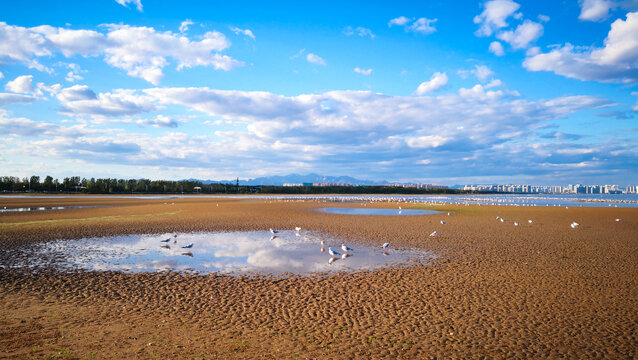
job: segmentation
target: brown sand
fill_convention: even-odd
[[[8,263],[7,250],[36,241],[113,234],[179,232],[197,230],[289,229],[299,226],[377,245],[390,241],[394,247],[424,248],[440,255],[433,265],[316,277],[266,278],[185,275],[172,273],[141,274],[76,272],[61,273],[46,269],[33,274],[0,268],[0,358],[298,358],[587,358],[636,359],[638,328],[638,209],[616,208],[547,208],[445,205],[437,208],[453,214],[393,217],[385,216],[345,216],[315,212],[312,208],[327,204],[312,202],[249,202],[236,200],[191,198],[170,200],[96,199],[81,197],[72,199],[0,199],[0,206],[17,207],[26,206],[103,204],[116,206],[86,209],[0,214],[0,263]],[[577,230],[568,226],[573,220],[582,224]],[[498,215],[511,221],[503,224],[494,219]],[[329,204],[333,206],[359,206],[355,204]],[[427,237],[435,229],[439,236]]]

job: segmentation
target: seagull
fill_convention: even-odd
[[[500,218],[500,216],[496,216],[496,220],[499,220]]]
[[[530,223],[534,222],[530,219],[529,221],[528,219],[528,223],[532,224]]]
[[[503,223],[506,221],[502,218],[500,218],[500,221]]]
[[[296,232],[300,232],[301,228],[302,227],[295,227]]]
[[[437,231],[435,231],[428,236],[432,237],[437,235]]]
[[[519,223],[518,222],[514,222],[514,226],[519,226]]]
[[[271,228],[269,228],[269,230],[272,234],[276,234],[280,231],[275,230]]]
[[[615,220],[616,222],[620,222],[622,220],[620,218],[616,218]]]
[[[172,239],[168,238],[164,240],[160,240],[160,242],[166,243],[170,242],[170,240]]]
[[[191,243],[189,244],[181,247],[183,248],[187,248],[189,249],[193,247],[193,243]]]
[[[320,240],[322,241],[320,242],[323,248],[324,244],[325,246],[325,241],[324,240]]]
[[[383,244],[382,247],[383,249],[387,249],[390,245],[390,244],[391,243],[387,242]]]
[[[439,222],[442,224],[446,224],[446,222],[442,220]]]
[[[580,225],[576,222],[573,222],[570,226],[573,228],[576,228]]]
[[[342,244],[341,247],[343,251],[347,253],[348,252],[353,251],[353,249],[349,247],[344,244]]]
[[[174,242],[172,243],[177,243],[177,239],[176,241],[177,237],[177,234],[175,234],[174,237]]]
[[[452,214],[449,212],[448,211],[447,216],[450,216]]]
[[[328,249],[329,254],[333,256],[337,256],[341,255],[340,253],[334,250],[330,247]]]

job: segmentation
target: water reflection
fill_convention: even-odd
[[[56,210],[76,209],[87,208],[104,207],[104,205],[87,205],[85,206],[50,206],[32,207],[10,208],[6,207],[0,208],[0,213],[15,212],[31,212],[35,211]]]
[[[398,209],[376,208],[322,208],[321,211],[334,214],[357,215],[393,215],[397,216],[402,215],[427,215],[440,213],[437,211],[428,210],[412,209]]]
[[[217,272],[237,275],[249,273],[266,274],[307,274],[341,271],[358,271],[400,265],[415,262],[425,263],[434,256],[423,250],[408,250],[394,249],[390,255],[378,247],[367,247],[349,242],[354,249],[352,253],[337,253],[333,256],[327,254],[326,247],[332,246],[336,249],[345,241],[314,232],[302,231],[298,237],[295,230],[283,230],[273,237],[267,230],[247,232],[210,232],[155,235],[132,235],[74,240],[63,240],[40,244],[30,249],[23,250],[25,263],[12,265],[16,267],[35,267],[49,265],[64,269],[107,270],[118,270],[132,272],[151,272],[167,270],[204,273]],[[167,239],[176,241],[177,245],[168,245]]]

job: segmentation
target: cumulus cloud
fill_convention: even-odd
[[[504,53],[504,49],[501,43],[497,41],[494,41],[490,43],[489,47],[489,51],[496,55],[497,56],[502,56],[506,53]]]
[[[109,65],[126,71],[128,75],[141,78],[157,85],[163,76],[163,68],[169,64],[169,59],[176,61],[178,70],[195,66],[211,66],[217,69],[228,71],[244,64],[220,52],[230,47],[230,43],[222,33],[215,31],[205,33],[200,41],[193,41],[184,36],[170,32],[157,32],[154,28],[112,24],[103,26],[108,31],[104,33],[91,30],[75,30],[51,27],[47,25],[29,28],[8,25],[4,22],[0,22],[0,58],[7,58],[21,62],[32,68],[44,71],[52,71],[37,61],[39,57],[54,55],[59,52],[66,57],[104,55],[104,59]]]
[[[638,39],[635,35],[638,31],[638,12],[627,14],[626,20],[618,19],[612,23],[603,47],[592,47],[578,48],[568,43],[554,49],[547,53],[540,53],[527,57],[523,63],[524,67],[531,71],[551,71],[559,75],[586,81],[595,81],[617,83],[633,83],[638,81]]]
[[[0,109],[0,133],[8,135],[25,136],[36,136],[51,135],[58,129],[57,125],[49,123],[39,123],[24,117],[15,118],[11,118],[5,110]]]
[[[11,93],[0,93],[0,106],[6,106],[14,104],[24,104],[31,103],[38,100],[38,98],[32,95],[28,95]]]
[[[581,20],[594,21],[598,21],[603,20],[608,17],[609,11],[613,6],[613,2],[609,0],[580,0],[579,3],[581,7],[581,12],[578,18]]]
[[[143,6],[141,0],[114,0],[119,4],[123,6],[128,7],[130,6],[128,4],[130,3],[136,6],[136,7],[139,12],[143,12]]]
[[[539,23],[528,20],[526,20],[514,30],[500,32],[496,37],[510,44],[515,49],[523,49],[528,48],[529,44],[537,40],[543,33],[543,26]]]
[[[372,74],[373,70],[374,69],[362,69],[358,67],[355,67],[354,70],[354,72],[359,73],[359,74],[367,76]]]
[[[137,120],[137,124],[148,126],[168,128],[178,128],[178,121],[170,117],[162,115],[158,115],[155,119],[149,119]]]
[[[478,36],[491,36],[495,31],[508,26],[507,18],[511,16],[519,9],[520,5],[514,1],[508,0],[490,0],[483,4],[484,9],[482,13],[474,17],[473,21],[475,24],[479,24],[479,29],[474,33]]]
[[[230,30],[232,31],[236,34],[241,34],[254,40],[256,39],[255,35],[253,33],[250,29],[241,29],[237,27],[232,27],[231,25]]]
[[[317,55],[312,53],[308,53],[306,57],[306,60],[311,63],[314,64],[325,66],[327,65],[326,61],[324,59]]]
[[[102,93],[96,95],[87,85],[75,85],[68,88],[61,89],[57,97],[63,107],[59,111],[64,114],[76,116],[84,116],[103,117],[133,115],[153,111],[157,109],[152,99],[147,96],[136,94],[134,90],[119,89],[112,92]]]
[[[17,93],[30,94],[34,94],[35,92],[33,85],[33,75],[22,75],[24,76],[19,76],[13,80],[8,82],[5,86],[5,89],[12,92]]]
[[[368,36],[372,39],[376,38],[375,37],[375,36],[370,29],[363,27],[358,27],[354,28],[351,26],[347,26],[343,31],[344,35],[349,36],[358,35],[356,36],[364,37]]]
[[[414,93],[418,95],[423,95],[437,90],[441,88],[446,85],[448,81],[448,76],[444,73],[437,72],[432,75],[431,80],[421,83]]]
[[[425,34],[430,34],[436,31],[436,29],[433,24],[438,20],[436,19],[430,19],[423,17],[416,19],[411,19],[403,16],[389,20],[388,27],[399,26],[403,27],[405,31],[418,33]]]

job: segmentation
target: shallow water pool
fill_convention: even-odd
[[[274,236],[268,231],[232,232],[209,232],[150,235],[131,235],[73,240],[62,240],[38,244],[31,248],[19,250],[23,253],[13,258],[21,260],[9,265],[14,268],[25,268],[52,267],[64,270],[78,269],[93,271],[105,271],[109,270],[133,272],[177,271],[195,273],[221,273],[234,275],[251,274],[274,275],[291,274],[306,275],[344,271],[351,272],[376,269],[385,267],[427,264],[434,254],[422,250],[400,249],[365,246],[347,242],[352,251],[346,253],[340,248],[343,241],[317,232],[284,230]],[[337,252],[334,256],[329,254],[330,247]]]
[[[376,208],[345,208],[337,207],[335,208],[321,208],[320,210],[324,212],[335,214],[354,215],[385,215],[396,216],[419,215],[429,215],[441,213],[438,211],[415,209],[398,209]]]

